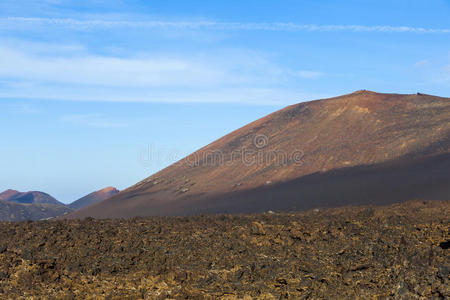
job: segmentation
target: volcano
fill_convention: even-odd
[[[63,206],[64,204],[60,202],[50,195],[46,193],[38,191],[20,192],[12,189],[8,189],[0,194],[0,200],[2,200],[22,204],[46,204],[59,205]]]
[[[95,192],[93,192],[77,200],[68,205],[71,208],[75,210],[80,209],[93,204],[111,197],[119,193],[119,192],[120,191],[113,187],[107,187],[102,189]]]
[[[37,220],[54,218],[73,211],[70,209],[50,195],[46,193],[38,191],[21,192],[9,189],[0,194],[0,221],[14,221]]]
[[[344,96],[301,103],[287,107],[236,130],[161,171],[108,199],[69,214],[68,218],[80,218],[85,217],[110,218],[159,215],[190,215],[212,213],[252,213],[268,211],[286,211],[339,206],[371,204],[379,205],[416,199],[437,200],[450,200],[450,99],[422,94],[383,94],[362,90]]]

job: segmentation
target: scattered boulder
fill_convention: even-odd
[[[255,235],[265,235],[266,233],[262,224],[258,222],[253,222],[251,226],[251,233]]]
[[[438,275],[441,279],[445,279],[449,277],[450,273],[450,267],[445,265],[441,265],[443,266],[439,266],[438,271]]]
[[[446,250],[450,248],[450,240],[442,242],[441,242],[439,246],[443,249]]]

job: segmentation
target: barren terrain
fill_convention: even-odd
[[[93,219],[8,223],[0,223],[0,298],[71,299],[188,299],[431,299],[450,298],[450,255],[450,203],[446,201],[415,201],[382,207],[363,206],[280,214],[271,212],[249,215],[218,215],[183,217],[160,217],[106,220]]]

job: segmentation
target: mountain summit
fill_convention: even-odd
[[[21,192],[15,190],[9,189],[0,194],[0,200],[23,204],[46,204],[61,205],[65,205],[60,202],[50,195],[49,194],[37,191]]]
[[[15,221],[34,220],[49,219],[62,216],[75,210],[83,208],[116,195],[119,191],[113,187],[108,187],[92,193],[91,193],[68,205],[63,204],[48,194],[34,191],[24,193],[10,189],[0,193],[0,221]]]
[[[86,207],[93,204],[111,197],[119,193],[119,192],[120,191],[113,187],[107,187],[102,189],[95,192],[89,194],[75,201],[68,205],[71,208],[76,210],[79,209]]]
[[[339,97],[301,103],[284,108],[243,127],[206,146],[178,162],[129,188],[109,199],[68,215],[74,218],[90,216],[103,218],[157,215],[185,215],[207,213],[243,213],[273,210],[300,210],[318,207],[330,207],[359,204],[384,204],[414,199],[450,199],[450,99],[421,94],[404,95],[398,94],[383,94],[363,90]]]
[[[49,194],[37,191],[23,192],[15,191],[17,190],[8,189],[0,194],[0,221],[14,221],[37,220],[54,218],[73,211],[57,200]]]

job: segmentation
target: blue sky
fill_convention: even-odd
[[[0,0],[0,189],[41,190],[49,193],[64,202],[70,202],[94,190],[110,185],[123,189],[150,175],[174,161],[231,131],[288,104],[343,94],[362,89],[384,92],[414,93],[421,92],[450,97],[450,0],[333,1],[301,0],[191,1],[45,0]]]

